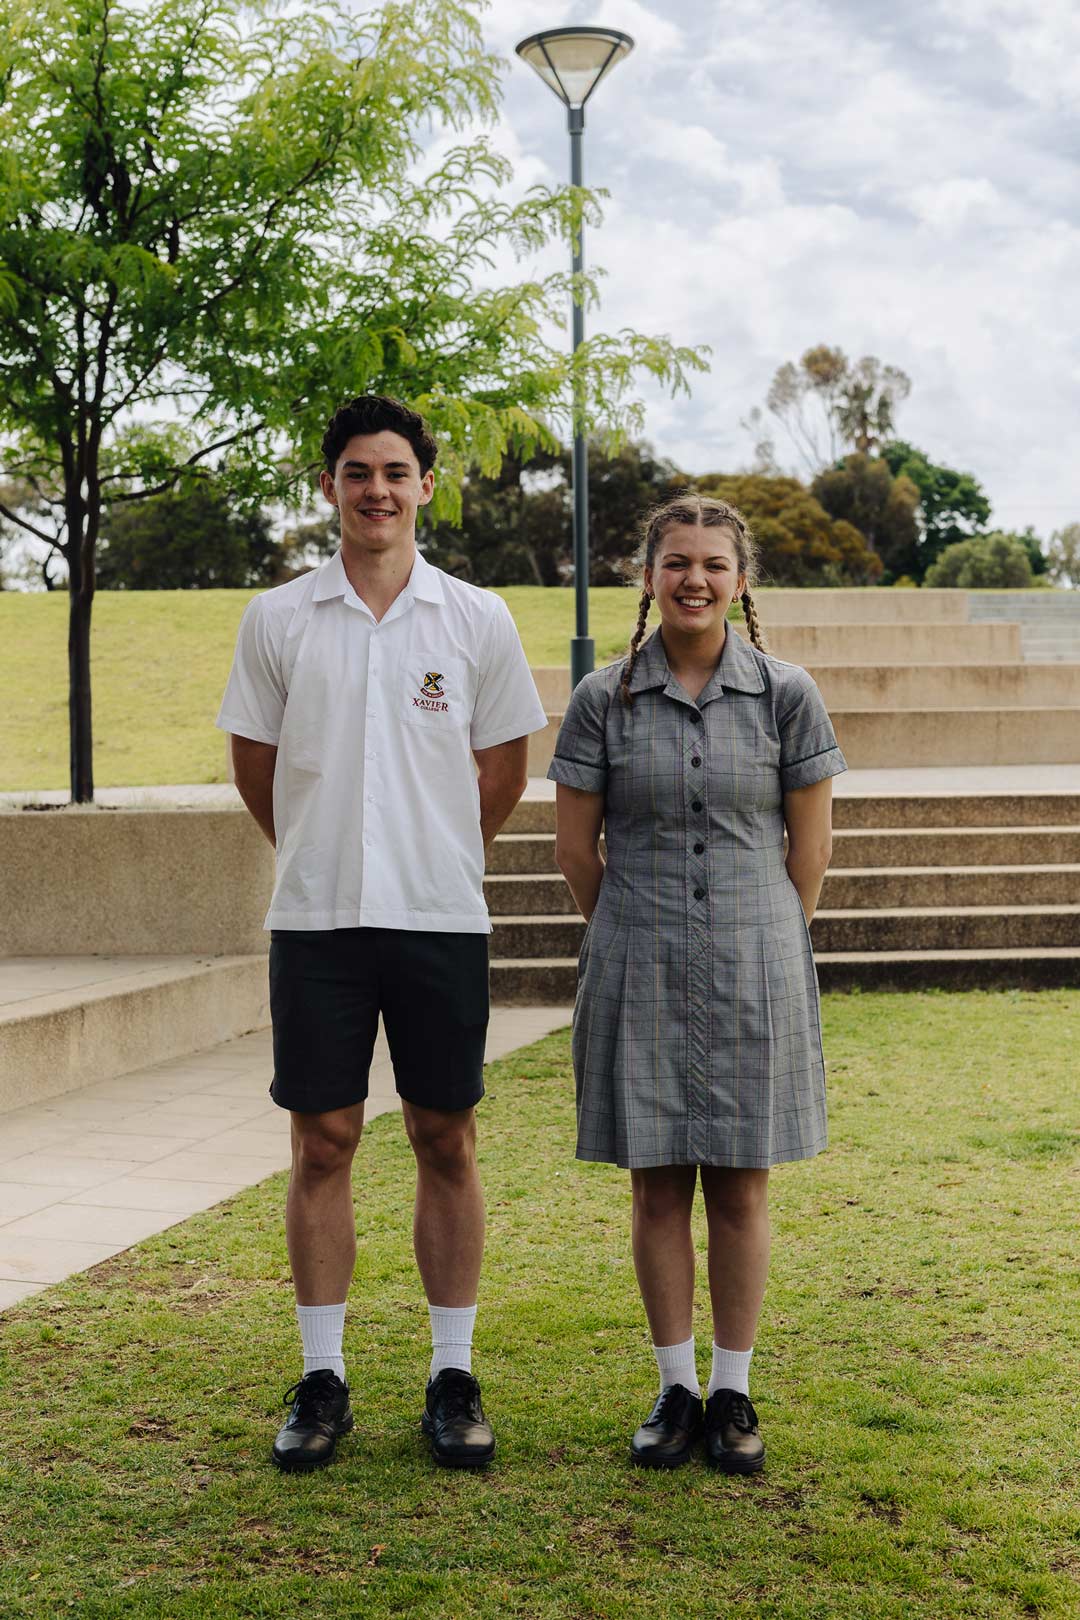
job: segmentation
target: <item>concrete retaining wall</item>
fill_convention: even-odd
[[[14,811],[0,814],[0,956],[194,954],[213,956],[264,954],[269,938],[261,928],[273,887],[274,853],[245,810],[111,810],[70,807],[51,811]]]

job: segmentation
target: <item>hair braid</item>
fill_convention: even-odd
[[[652,598],[647,590],[643,590],[640,600],[637,624],[629,645],[628,658],[624,669],[620,687],[623,702],[629,706],[632,702],[629,685],[645,631],[648,614],[651,606]]]
[[[756,609],[749,588],[743,591],[740,599],[750,640],[754,647],[763,652],[766,650]]]

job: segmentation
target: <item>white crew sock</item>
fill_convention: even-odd
[[[429,1304],[433,1353],[429,1375],[433,1379],[444,1369],[453,1367],[471,1373],[471,1348],[477,1305],[461,1308],[441,1307]]]
[[[311,1372],[327,1368],[345,1382],[345,1366],[342,1351],[346,1303],[306,1307],[297,1304],[296,1312],[302,1338],[305,1375]]]
[[[712,1367],[708,1387],[708,1395],[712,1395],[716,1389],[729,1389],[749,1396],[749,1370],[753,1349],[746,1351],[733,1351],[721,1348],[714,1341],[712,1351]]]
[[[700,1387],[696,1370],[694,1337],[692,1336],[682,1343],[669,1346],[653,1346],[659,1370],[661,1390],[672,1385],[679,1384],[694,1394],[700,1394]]]

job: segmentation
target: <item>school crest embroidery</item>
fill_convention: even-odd
[[[426,711],[436,713],[449,713],[444,685],[445,675],[437,670],[423,673],[422,682],[417,695],[412,696],[412,702],[414,706]]]

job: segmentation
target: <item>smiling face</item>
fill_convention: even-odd
[[[740,574],[735,535],[730,526],[704,526],[676,523],[666,529],[657,546],[652,565],[644,570],[645,589],[654,596],[664,627],[683,636],[718,635],[722,630],[728,609],[746,586],[745,574]]]
[[[422,476],[415,452],[405,437],[386,429],[374,434],[356,435],[346,443],[337,461],[333,475],[324,470],[320,478],[323,493],[340,512],[342,543],[367,552],[388,550],[414,541],[417,509],[431,501],[435,474],[430,470]]]

